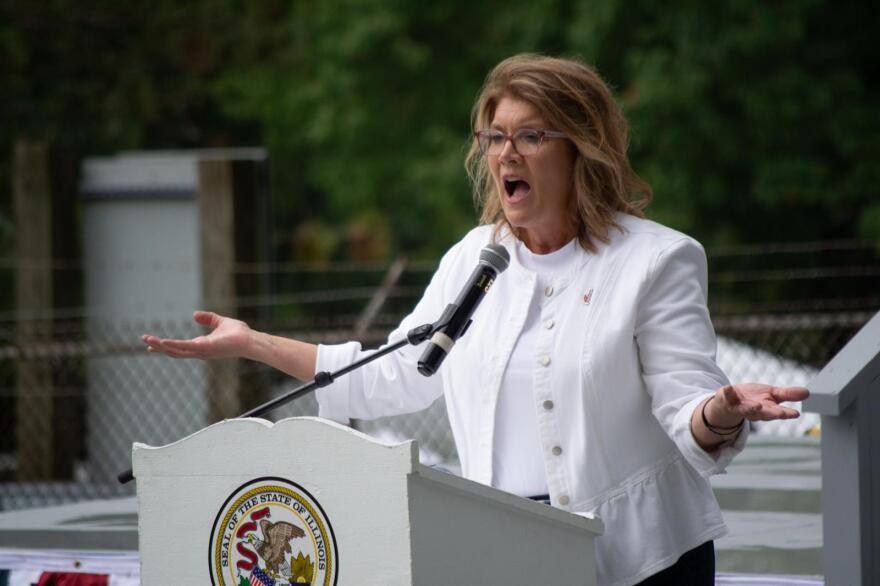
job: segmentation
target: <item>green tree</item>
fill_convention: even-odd
[[[513,9],[499,2],[474,3],[457,0],[438,3],[332,0],[324,2],[299,2],[286,16],[285,29],[272,51],[274,64],[254,68],[247,58],[221,78],[214,86],[229,116],[259,121],[276,162],[277,184],[289,188],[279,197],[278,208],[294,226],[302,215],[318,214],[338,221],[366,210],[381,210],[391,217],[397,247],[413,254],[434,257],[473,224],[475,216],[463,168],[464,152],[470,141],[469,111],[481,81],[493,64],[511,53],[535,48],[546,37],[558,37],[562,2],[544,1]]]
[[[612,83],[633,125],[633,163],[657,191],[649,214],[710,244],[862,236],[880,241],[880,200],[877,196],[880,119],[874,112],[878,92],[872,27],[879,8],[867,1],[796,0],[784,3],[726,0],[705,4],[686,2],[537,0],[529,3],[393,0],[259,0],[132,1],[0,0],[0,73],[5,101],[0,116],[0,181],[9,186],[9,148],[16,136],[37,136],[93,155],[116,150],[266,144],[273,162],[272,183],[278,230],[285,242],[311,229],[334,247],[328,254],[345,256],[347,235],[357,231],[358,218],[387,215],[391,243],[374,248],[434,258],[475,221],[462,163],[470,134],[469,111],[485,74],[502,58],[524,51],[584,56]],[[0,206],[0,229],[9,208],[5,190]]]
[[[878,60],[870,24],[878,17],[877,5],[871,2],[807,0],[772,4],[755,0],[725,0],[708,4],[604,1],[582,6],[569,31],[573,48],[580,48],[618,87],[634,128],[633,161],[657,191],[652,216],[693,233],[709,244],[819,239],[862,236],[880,242],[880,170],[874,162],[880,153],[880,117],[876,113]]]

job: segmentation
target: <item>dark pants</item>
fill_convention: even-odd
[[[684,553],[675,564],[667,568],[639,583],[639,586],[714,586],[715,571],[714,541],[708,541],[697,547]]]

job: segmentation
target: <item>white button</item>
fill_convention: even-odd
[[[541,357],[540,362],[543,366],[547,366],[550,364],[551,360],[550,356],[545,355]]]
[[[544,292],[545,296],[549,297],[553,295],[554,290],[552,286],[548,285],[547,287],[546,285]]]
[[[570,500],[568,496],[566,495],[561,495],[558,500],[559,504],[565,506],[569,504]]]
[[[551,451],[553,455],[557,456],[561,455],[563,451],[561,447],[559,446],[554,446]]]
[[[544,325],[547,330],[551,329],[554,327],[555,323],[553,319],[549,319],[545,321]]]
[[[553,401],[549,400],[544,400],[543,405],[544,409],[548,410],[552,410],[554,406],[554,405]]]

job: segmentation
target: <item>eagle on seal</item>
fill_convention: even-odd
[[[304,530],[292,524],[281,521],[272,523],[264,519],[260,521],[260,528],[264,539],[259,539],[253,534],[248,534],[248,540],[253,543],[259,556],[266,562],[266,570],[275,575],[283,574],[286,569],[288,574],[291,570],[285,559],[285,554],[292,554],[292,549],[289,542],[292,539],[306,536]]]

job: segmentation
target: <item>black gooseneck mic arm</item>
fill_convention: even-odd
[[[418,345],[428,339],[438,330],[446,326],[448,318],[441,317],[435,324],[425,324],[409,330],[404,338],[372,353],[332,373],[324,371],[318,372],[313,380],[241,414],[237,418],[257,417],[317,389],[330,385],[335,379],[398,349],[406,345]],[[118,474],[117,479],[121,484],[125,484],[134,479],[132,468]]]

